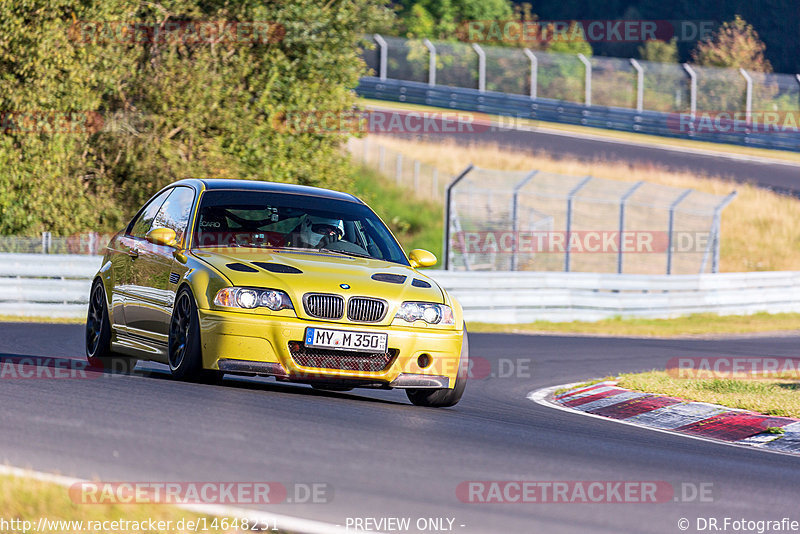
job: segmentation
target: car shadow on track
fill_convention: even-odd
[[[83,358],[70,358],[8,353],[0,353],[0,379],[90,379],[105,376],[129,376],[179,382],[172,377],[167,366],[153,362],[140,362],[132,369],[124,365],[116,365],[111,361],[104,365],[92,364]],[[209,384],[197,382],[185,382],[201,387],[222,387],[240,390],[263,391],[288,394],[362,401],[392,405],[407,405],[407,403],[343,392],[314,389],[303,384],[274,382],[267,378],[226,375],[222,382],[217,384]]]
[[[265,377],[252,377],[232,375],[226,375],[221,383],[211,384],[196,382],[187,382],[203,387],[220,387],[241,390],[260,391],[317,397],[334,398],[403,406],[409,405],[408,403],[360,395],[356,393],[314,389],[307,385],[296,383],[287,383],[277,382]],[[140,362],[131,374],[154,379],[176,381],[171,375],[167,366],[152,362]]]

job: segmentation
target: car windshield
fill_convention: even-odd
[[[311,249],[359,257],[366,257],[408,265],[408,261],[399,245],[379,218],[365,205],[355,202],[298,194],[235,190],[214,190],[203,193],[195,228],[194,247],[217,247],[224,246],[266,248]]]

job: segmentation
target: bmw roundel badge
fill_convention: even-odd
[[[350,289],[350,285],[346,284],[347,283],[344,283],[340,284],[340,287],[345,290]]]

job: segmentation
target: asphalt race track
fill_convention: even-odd
[[[485,131],[467,134],[459,133],[439,133],[422,136],[406,134],[396,134],[402,138],[423,138],[429,142],[440,142],[444,139],[461,144],[483,145],[493,143],[507,149],[544,154],[555,159],[572,158],[582,161],[620,161],[634,165],[652,166],[710,176],[716,176],[742,183],[750,183],[782,193],[800,197],[800,164],[776,162],[764,159],[736,159],[681,150],[669,150],[617,141],[572,135],[568,133],[558,134],[546,131],[501,129],[493,128]],[[598,129],[598,136],[603,132]]]
[[[471,336],[471,356],[486,358],[497,371],[502,357],[516,363],[521,377],[472,380],[461,403],[452,409],[427,409],[410,406],[403,392],[359,390],[349,393],[321,393],[304,386],[284,385],[265,380],[226,379],[224,386],[178,383],[149,365],[141,375],[102,375],[93,379],[0,379],[0,460],[16,466],[86,478],[134,481],[242,481],[325,482],[334,488],[332,503],[311,505],[281,504],[270,511],[344,525],[347,517],[412,517],[455,517],[454,531],[468,533],[597,532],[679,532],[678,520],[688,517],[695,533],[695,518],[797,519],[800,458],[696,440],[572,414],[532,403],[525,395],[538,388],[625,371],[663,368],[671,356],[751,355],[796,356],[799,338],[742,338],[727,340],[664,340],[476,334]],[[459,482],[470,480],[590,481],[595,480],[666,481],[674,485],[713,483],[713,502],[642,504],[463,504],[455,495]],[[0,351],[4,356],[27,355],[82,359],[82,326],[5,324],[0,325]],[[531,360],[530,373],[520,362]]]

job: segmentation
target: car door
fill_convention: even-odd
[[[132,296],[125,306],[125,319],[130,332],[155,341],[167,343],[170,320],[178,282],[187,268],[174,257],[175,248],[151,243],[144,238],[138,238],[138,256],[132,263]],[[178,186],[173,188],[153,219],[149,229],[160,228],[168,228],[175,231],[177,244],[182,249],[194,203],[195,191],[189,187]]]
[[[127,228],[116,237],[109,246],[112,251],[112,270],[113,282],[112,305],[115,326],[127,325],[124,315],[124,309],[133,292],[132,280],[134,263],[138,257],[141,244],[161,206],[171,192],[171,188],[162,192],[150,200],[137,214],[129,224]]]

